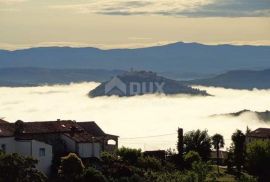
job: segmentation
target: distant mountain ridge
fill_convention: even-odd
[[[244,109],[246,110],[242,110],[237,112],[232,113],[220,114],[216,115],[212,115],[212,117],[225,116],[238,117],[244,114],[250,114],[248,113],[255,114],[258,118],[260,120],[266,122],[270,122],[270,111],[267,110],[262,112],[248,110]]]
[[[47,84],[49,85],[56,84],[68,84],[74,82],[74,83],[83,82],[88,82],[92,81],[99,82],[105,81],[116,75],[125,72],[120,70],[110,70],[78,69],[58,69],[36,68],[0,68],[0,86],[8,86],[12,87],[25,86],[35,86]]]
[[[24,49],[12,51],[0,50],[0,68],[15,67],[34,67],[60,69],[91,69],[120,70],[128,70],[131,68],[138,70],[149,70],[160,73],[165,72],[174,74],[179,73],[186,74],[184,73],[205,74],[217,74],[235,69],[248,69],[246,70],[263,69],[266,67],[270,67],[270,46],[244,46],[222,45],[206,45],[195,43],[185,43],[180,42],[172,44],[144,48],[132,49],[119,49],[103,50],[95,48],[48,47]]]
[[[270,87],[270,69],[266,69],[266,70],[259,71],[241,70],[230,71],[226,73],[207,79],[201,79],[189,81],[186,83],[192,84],[221,87],[227,88],[242,89],[255,89],[253,88],[262,89],[269,89]]]
[[[120,75],[128,71],[120,70],[113,70],[91,69],[59,69],[37,68],[0,68],[0,86],[8,86],[12,87],[27,86],[37,86],[46,84],[50,85],[55,84],[66,84],[82,82],[102,82],[107,81],[116,75]],[[179,81],[179,83],[187,85],[195,85],[212,86],[228,88],[239,89],[270,89],[270,69],[260,71],[240,70],[230,71],[220,75],[205,79],[198,79],[186,81]],[[166,74],[162,74],[158,73],[158,75],[163,76],[167,78]],[[171,76],[169,78],[174,80],[178,78]]]

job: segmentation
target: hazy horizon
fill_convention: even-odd
[[[106,50],[125,49],[132,49],[149,48],[154,47],[163,46],[180,43],[187,44],[197,44],[211,46],[221,46],[225,45],[236,46],[270,46],[270,41],[269,43],[263,42],[265,43],[255,42],[251,43],[245,42],[228,42],[210,43],[192,42],[177,41],[173,42],[161,42],[153,43],[138,45],[133,45],[129,47],[130,46],[125,45],[121,46],[122,45],[116,45],[117,47],[112,46],[112,47],[104,45],[97,45],[93,44],[85,45],[67,44],[63,43],[41,44],[30,46],[25,46],[13,48],[7,47],[0,48],[0,50],[13,51],[20,50],[24,50],[34,48],[46,48],[53,47],[66,48],[64,47],[73,48],[94,48],[102,50]]]

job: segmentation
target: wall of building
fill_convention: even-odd
[[[78,153],[80,157],[85,158],[91,157],[95,157],[99,158],[100,157],[101,149],[101,144],[99,143],[79,143],[78,146]]]
[[[37,170],[38,169],[46,174],[49,174],[50,172],[52,160],[53,159],[52,146],[45,143],[34,140],[32,140],[32,157],[38,160]],[[40,150],[43,149],[44,149],[45,153],[44,154],[46,155],[41,155]]]
[[[4,145],[5,145],[6,150],[5,152],[9,153],[13,153],[15,152],[15,148],[14,141],[15,143],[14,137],[2,137],[4,138],[0,138],[0,148],[1,150],[1,146]]]
[[[246,142],[245,140],[246,144],[250,143],[254,141],[260,141],[258,140],[263,141],[270,141],[270,139],[268,138],[263,138],[253,137],[247,136],[246,138]]]
[[[19,141],[15,141],[15,152],[25,156],[32,156],[32,144],[31,140],[17,140]]]
[[[33,157],[33,158],[38,160],[37,169],[38,169],[48,175],[50,173],[50,169],[53,156],[52,150],[52,146],[45,143],[34,140],[15,140],[14,137],[3,137],[5,138],[0,138],[0,148],[2,144],[6,144],[6,151],[4,151],[8,154],[15,153],[21,154],[20,155]],[[44,148],[45,150],[45,154],[44,156],[40,156],[40,148]]]
[[[71,152],[77,152],[76,149],[76,142],[67,136],[65,135],[61,135],[61,139],[63,140],[66,145],[68,151]]]

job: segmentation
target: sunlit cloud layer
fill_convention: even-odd
[[[110,15],[156,15],[177,16],[200,17],[261,17],[270,17],[270,4],[269,0],[256,0],[258,1],[250,0],[187,0],[123,0],[100,0],[96,1],[91,1],[83,3],[73,4],[64,4],[54,5],[50,8],[58,9],[74,11],[80,13],[90,13]]]
[[[166,0],[143,0],[145,1],[137,0],[100,0],[98,1],[92,1],[88,3],[68,5],[64,5],[54,6],[56,8],[65,9],[69,9],[77,11],[81,13],[92,13],[112,15],[129,15],[152,14],[176,14],[183,11],[191,11],[189,12],[195,11],[199,7],[210,3],[214,0],[195,0],[191,1],[187,0],[170,1]]]
[[[16,10],[23,9],[23,7],[18,6],[25,2],[28,3],[29,7],[33,5],[38,9],[47,9],[66,10],[81,13],[88,13],[108,15],[158,15],[173,16],[196,17],[270,17],[270,0],[197,0],[77,0],[79,1],[69,0],[54,1],[50,0],[46,1],[26,0],[0,0],[0,11],[14,11],[16,5]]]
[[[83,83],[81,84],[73,84],[65,86],[48,86],[25,88],[0,88],[0,118],[5,117],[6,120],[13,122],[19,119],[26,121],[40,121],[62,119],[68,119],[80,121],[96,121],[106,132],[120,136],[120,145],[132,147],[139,147],[146,150],[157,149],[175,148],[177,138],[176,131],[178,127],[183,127],[185,132],[196,129],[208,129],[210,135],[217,133],[223,134],[226,141],[226,146],[230,145],[230,139],[231,135],[237,128],[245,131],[247,124],[252,130],[261,127],[269,127],[270,125],[261,121],[253,114],[245,114],[238,118],[228,117],[208,117],[215,114],[221,114],[235,112],[245,109],[257,111],[264,111],[270,108],[270,90],[236,90],[217,88],[210,88],[202,87],[215,97],[192,97],[184,95],[170,96],[161,96],[153,95],[124,98],[112,97],[88,98],[87,93],[98,85],[97,83]],[[136,137],[155,136],[165,134],[171,134],[163,137],[138,138]]]

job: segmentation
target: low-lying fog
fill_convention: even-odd
[[[258,120],[253,114],[247,114],[237,118],[227,117],[209,117],[209,115],[236,112],[245,109],[257,111],[264,111],[270,108],[270,90],[255,90],[251,91],[243,90],[233,90],[229,89],[200,87],[199,88],[207,90],[207,92],[216,96],[210,97],[193,97],[181,95],[173,96],[162,96],[152,95],[124,98],[112,97],[88,98],[87,93],[98,85],[97,83],[83,83],[63,86],[50,86],[19,88],[10,88],[4,87],[0,88],[0,118],[4,116],[7,121],[13,122],[19,119],[26,121],[38,121],[62,119],[68,119],[80,121],[96,121],[106,133],[115,134],[120,136],[120,145],[132,147],[139,147],[144,150],[175,148],[176,139],[177,137],[176,132],[178,127],[184,128],[184,132],[195,129],[208,129],[209,134],[220,133],[224,135],[225,141],[228,147],[231,135],[237,128],[245,131],[247,125],[252,129],[259,127],[268,127],[265,123]]]

